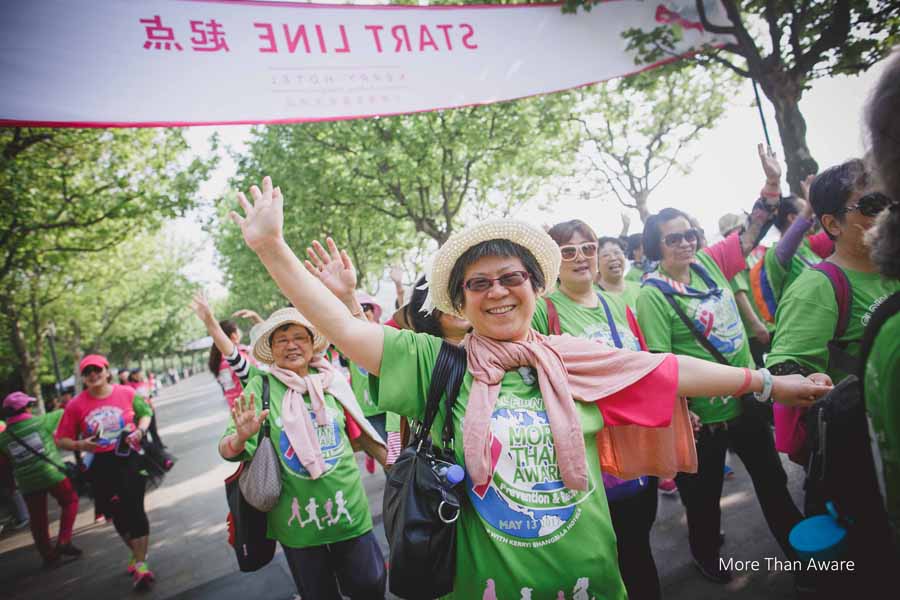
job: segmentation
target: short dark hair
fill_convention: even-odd
[[[593,229],[583,221],[578,219],[574,219],[567,221],[558,223],[549,229],[547,233],[559,245],[564,245],[573,237],[576,232],[581,234],[591,240],[596,240],[597,236]]]
[[[900,117],[897,113],[897,108],[900,103],[900,52],[895,50],[894,55],[888,63],[871,94],[865,113],[865,120],[867,124],[871,159],[878,171],[878,176],[886,194],[894,200],[900,200],[900,134]]]
[[[677,218],[684,218],[691,225],[691,219],[687,214],[675,208],[668,207],[663,209],[656,214],[649,216],[645,222],[643,235],[644,243],[643,247],[645,256],[652,261],[658,261],[662,259],[662,251],[661,247],[662,243],[661,225]]]
[[[626,250],[626,244],[621,238],[609,236],[603,236],[598,239],[598,251],[603,248],[604,244],[611,243],[615,244],[621,248],[624,253]]]
[[[643,233],[635,233],[626,237],[627,246],[626,255],[629,260],[635,260],[635,252],[639,248],[643,247]]]
[[[900,279],[900,204],[895,203],[887,210],[883,211],[878,217],[874,227],[867,234],[867,240],[871,249],[871,258],[882,275],[889,278]]]
[[[403,313],[407,324],[411,327],[413,331],[420,333],[427,333],[436,337],[444,338],[445,336],[440,320],[441,311],[437,309],[427,313],[421,310],[427,297],[428,293],[428,289],[419,289],[428,281],[424,275],[415,282],[409,302],[403,308]]]
[[[462,310],[465,300],[463,286],[466,268],[485,257],[508,257],[520,259],[529,275],[532,288],[535,292],[546,288],[545,276],[533,254],[526,248],[516,243],[506,239],[493,239],[476,244],[465,251],[456,261],[451,271],[448,283],[451,303],[455,310]]]
[[[773,224],[779,232],[784,233],[788,228],[790,224],[789,217],[792,215],[798,215],[800,211],[799,198],[794,195],[782,197],[779,203]]]
[[[824,215],[832,215],[842,221],[844,217],[843,209],[851,195],[855,192],[864,189],[869,183],[870,178],[864,162],[860,159],[852,159],[839,165],[830,167],[817,175],[810,186],[810,202],[820,224]],[[826,229],[827,234],[831,239],[835,238]]]

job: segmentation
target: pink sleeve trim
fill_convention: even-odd
[[[670,424],[678,387],[678,362],[676,357],[670,354],[652,371],[631,385],[603,399],[597,403],[607,426],[627,425],[638,425],[646,427],[665,427]]]
[[[734,232],[726,238],[702,250],[713,259],[724,275],[729,282],[736,275],[747,268],[746,261],[742,250],[740,238],[738,232]]]

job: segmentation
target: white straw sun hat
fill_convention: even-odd
[[[470,248],[482,242],[498,239],[511,241],[529,250],[535,258],[545,280],[545,289],[540,291],[543,295],[552,292],[558,277],[561,260],[559,247],[549,235],[542,229],[521,221],[509,219],[492,219],[468,227],[452,235],[438,250],[434,257],[428,282],[431,305],[443,312],[463,318],[465,317],[452,306],[449,284],[450,274],[458,259]]]
[[[253,354],[256,359],[266,364],[273,364],[274,360],[270,343],[271,336],[279,328],[288,324],[297,324],[306,328],[313,336],[313,355],[319,355],[328,347],[328,342],[309,321],[309,320],[296,309],[291,307],[278,309],[263,322],[252,327],[250,334]]]

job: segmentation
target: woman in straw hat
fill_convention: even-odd
[[[268,514],[268,537],[280,541],[299,592],[305,598],[340,599],[342,594],[355,598],[384,598],[386,577],[384,559],[372,530],[372,520],[365,491],[354,456],[348,427],[361,427],[363,445],[369,452],[376,445],[383,460],[384,443],[365,418],[346,379],[322,355],[329,344],[313,324],[294,308],[284,308],[276,311],[251,331],[253,355],[259,362],[269,366],[269,376],[256,370],[232,410],[232,418],[219,444],[220,455],[228,461],[249,461],[255,453],[260,425],[268,419],[272,441],[277,449],[282,476],[282,493],[277,504]],[[264,376],[269,379],[269,409],[261,411]]]
[[[474,330],[466,339],[468,369],[452,415],[463,440],[455,446],[457,459],[466,469],[467,502],[459,520],[455,597],[596,597],[620,599],[626,596],[616,561],[615,546],[605,495],[599,492],[602,450],[606,453],[604,465],[625,461],[618,475],[634,475],[634,467],[647,469],[643,474],[672,475],[675,470],[697,468],[690,428],[685,431],[686,408],[678,396],[725,394],[744,388],[792,405],[809,405],[831,387],[825,376],[772,378],[768,373],[730,367],[684,357],[612,349],[570,336],[542,336],[530,328],[538,294],[551,290],[559,269],[560,249],[544,231],[521,222],[502,220],[483,222],[454,234],[437,252],[429,279],[434,307],[467,318]],[[441,340],[425,334],[394,330],[356,319],[342,302],[305,269],[283,239],[282,194],[266,176],[261,188],[251,187],[252,203],[237,195],[245,216],[231,213],[249,247],[254,250],[284,293],[335,345],[381,380],[379,398],[387,410],[420,418]],[[610,429],[603,425],[637,424],[661,428],[658,440],[669,443],[614,457],[598,444],[598,432]]]

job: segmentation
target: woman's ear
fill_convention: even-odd
[[[820,219],[823,229],[835,240],[842,232],[842,225],[839,219],[837,219],[835,215],[829,214],[825,214]]]

